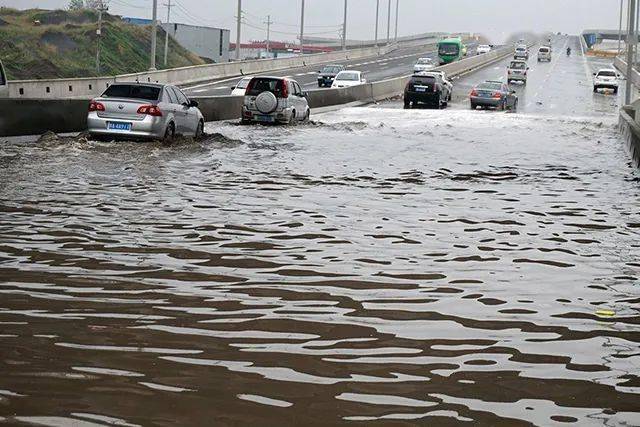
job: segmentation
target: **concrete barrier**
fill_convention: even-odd
[[[301,67],[338,61],[378,56],[386,54],[405,45],[387,45],[389,46],[373,47],[300,56],[288,58],[266,59],[202,65],[114,76],[110,77],[69,79],[9,81],[10,98],[19,99],[38,98],[36,99],[51,98],[63,99],[70,98],[86,98],[98,96],[111,84],[115,82],[142,82],[169,83],[177,85],[186,85],[215,80],[221,78]],[[417,41],[413,40],[406,46],[435,46],[436,39]]]
[[[81,131],[86,129],[86,118],[89,98],[68,100],[44,99],[30,99],[18,100],[10,99],[0,100],[0,109],[3,113],[0,117],[0,136],[13,136],[41,134],[49,130],[60,133]],[[313,90],[308,92],[311,109],[354,103],[354,102],[367,103],[378,101],[402,95],[410,75],[394,78],[349,88],[338,89]],[[192,98],[200,103],[200,108],[207,121],[227,120],[240,118],[243,97],[220,96]],[[488,54],[470,57],[438,68],[445,71],[452,78],[467,73],[495,62],[512,54],[512,48],[501,48]]]
[[[619,129],[632,158],[635,167],[640,167],[640,124],[638,121],[639,115],[637,110],[640,106],[637,102],[636,105],[626,106],[621,109],[619,120]]]

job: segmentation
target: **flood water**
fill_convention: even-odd
[[[174,145],[65,141],[4,143],[0,151],[0,419],[7,423],[61,426],[288,425],[640,425],[640,294],[640,178],[617,134],[615,116],[560,118],[471,111],[408,111],[380,108],[361,108],[326,114],[313,124],[291,128],[242,127],[229,123],[209,127],[225,136]]]

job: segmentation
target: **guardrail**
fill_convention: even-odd
[[[4,111],[0,118],[0,136],[13,136],[41,134],[47,131],[62,133],[82,131],[86,129],[86,122],[88,99],[71,99],[63,100],[41,99],[25,99],[19,100],[5,99],[0,101],[0,111]],[[347,104],[355,102],[366,103],[379,101],[401,95],[410,75],[343,89],[314,90],[309,92],[309,102],[312,109]],[[194,97],[207,121],[236,119],[240,117],[243,97],[223,96]],[[476,70],[511,55],[513,51],[511,48],[505,47],[486,54],[472,57],[437,68],[453,77]]]
[[[202,65],[106,77],[67,79],[39,80],[21,80],[9,82],[9,97],[14,99],[45,98],[61,99],[94,97],[100,95],[110,85],[117,82],[140,82],[169,83],[177,85],[186,85],[214,80],[221,78],[301,67],[339,61],[384,55],[406,44],[373,47],[307,55],[287,58],[265,59]],[[432,39],[425,39],[418,42],[414,41],[408,42],[407,47],[417,45],[435,45],[436,41]]]

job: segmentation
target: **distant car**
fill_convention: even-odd
[[[407,109],[423,104],[438,108],[442,108],[446,107],[451,97],[451,93],[447,85],[440,74],[428,72],[426,73],[419,73],[412,76],[406,86],[404,93],[404,108]]]
[[[0,60],[0,98],[8,98],[9,96],[8,80],[2,63]]]
[[[256,122],[261,123],[275,123],[290,124],[297,121],[307,121],[311,115],[306,93],[302,91],[301,87],[297,81],[281,77],[260,76],[252,78],[247,87],[242,110],[242,123]]]
[[[525,84],[527,83],[528,72],[529,68],[527,62],[523,60],[512,60],[507,67],[507,83],[516,82],[521,82]]]
[[[475,110],[478,107],[489,108],[493,108],[501,110],[517,110],[518,102],[518,98],[514,91],[510,90],[509,86],[503,82],[495,81],[487,81],[480,84],[473,89],[470,94],[470,99],[471,109]]]
[[[351,70],[345,70],[337,74],[332,84],[332,88],[343,88],[357,86],[363,84],[367,82],[364,75],[361,71]]]
[[[538,59],[537,57],[538,62],[546,61],[547,62],[551,62],[552,58],[552,51],[550,47],[548,46],[543,46],[539,48],[538,53]]]
[[[439,76],[443,83],[447,88],[449,91],[449,95],[447,101],[451,101],[453,93],[454,86],[452,82],[447,78],[446,72],[439,70],[431,70],[431,71],[416,73],[414,74],[419,75],[425,76],[434,75]]]
[[[479,45],[476,50],[477,55],[485,54],[491,52],[492,49],[490,45]]]
[[[175,135],[198,136],[203,135],[204,127],[204,117],[198,108],[198,103],[188,99],[180,89],[171,85],[132,83],[119,83],[110,85],[100,97],[94,99],[90,102],[87,120],[89,134],[98,138],[103,137],[141,139],[152,139],[171,140]]]
[[[430,58],[419,58],[414,66],[414,72],[418,72],[427,71],[431,70],[435,68],[435,64],[433,60]]]
[[[232,88],[231,96],[244,96],[248,85],[252,78],[253,77],[246,77],[242,79]]]
[[[614,69],[601,69],[594,74],[593,87],[593,91],[596,92],[601,89],[611,89],[615,93],[617,93],[619,88],[618,75],[617,71]]]
[[[340,72],[345,70],[345,66],[341,65],[328,65],[324,67],[319,71],[318,80],[318,87],[331,87],[336,76]]]
[[[514,55],[514,59],[521,59],[528,60],[529,58],[529,51],[527,46],[523,45],[519,45],[515,50]]]

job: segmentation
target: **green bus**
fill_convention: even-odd
[[[454,38],[449,38],[442,40],[438,43],[438,53],[439,61],[440,65],[447,64],[454,62],[461,59],[467,55],[467,48],[460,37]]]

